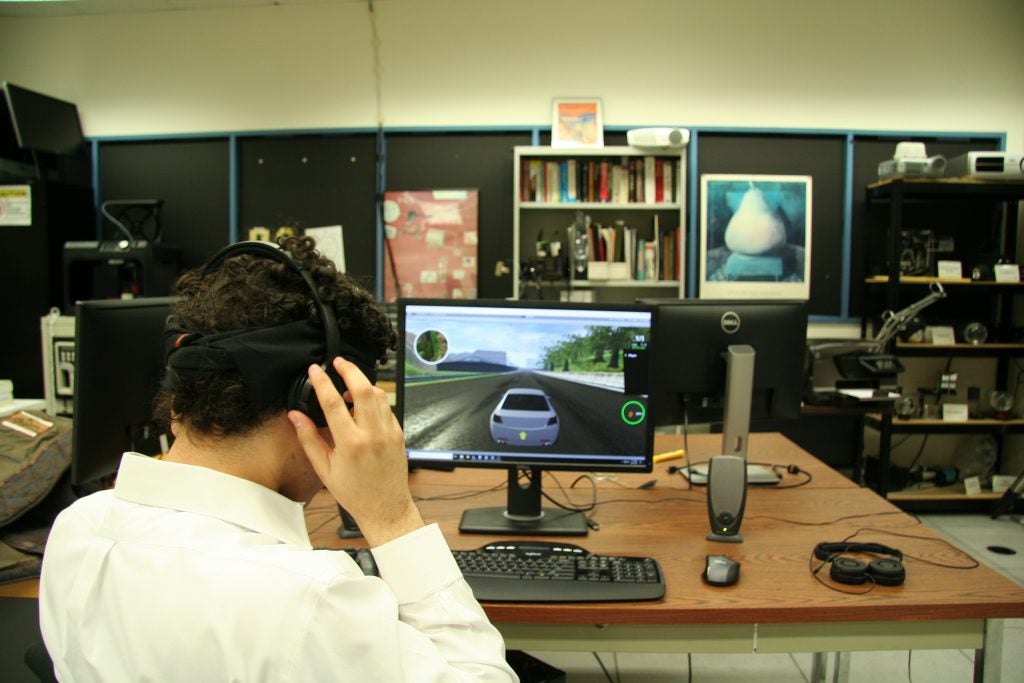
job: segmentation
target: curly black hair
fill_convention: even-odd
[[[320,314],[307,284],[295,270],[271,258],[242,253],[227,258],[212,271],[204,274],[202,267],[184,272],[175,283],[171,293],[179,297],[171,308],[177,324],[192,333],[207,334],[278,325],[307,319],[319,322]],[[286,408],[286,385],[281,388],[280,397],[263,409],[255,409],[249,404],[241,375],[236,370],[211,372],[199,379],[187,379],[168,366],[163,386],[155,399],[155,417],[166,425],[173,420],[184,424],[196,436],[214,437],[244,435]],[[292,259],[311,273],[322,302],[333,306],[342,338],[359,348],[373,351],[381,363],[386,362],[388,350],[397,348],[397,335],[386,314],[371,294],[351,277],[338,271],[332,261],[316,252],[314,239],[306,236],[284,236],[277,241],[279,245],[291,254]]]

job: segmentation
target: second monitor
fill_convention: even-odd
[[[651,417],[657,426],[685,425],[691,423],[723,423],[723,453],[746,456],[746,438],[750,420],[798,418],[800,414],[807,329],[806,302],[785,300],[758,301],[742,300],[642,299],[643,303],[659,305],[658,320],[654,335],[657,342],[652,359]],[[753,376],[739,391],[744,395],[732,397],[734,410],[739,410],[738,424],[726,424],[727,373],[730,348],[752,355]],[[769,469],[750,467],[747,472],[750,477],[764,476],[760,483],[774,483],[779,479]],[[707,471],[692,466],[687,472],[695,483],[704,483]],[[742,439],[742,446],[735,445],[737,439]]]
[[[652,359],[654,367],[651,400],[652,418],[658,426],[718,422],[724,419],[727,351],[730,346],[749,346],[756,352],[751,402],[751,419],[784,418],[799,418],[802,395],[807,332],[806,301],[760,301],[669,299],[642,299],[641,303],[658,305],[658,318],[654,335],[657,342]]]

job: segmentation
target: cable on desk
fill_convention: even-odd
[[[571,500],[567,492],[559,480],[550,472],[544,471],[543,473],[553,480],[569,503],[568,505],[562,503],[556,500],[541,489],[540,494],[551,503],[562,509],[572,512],[579,512],[583,513],[588,512],[594,509],[597,503],[597,486],[593,476],[588,474],[579,476],[572,484],[569,488],[574,488],[576,483],[584,479],[588,480],[592,486],[592,498],[589,504],[581,506],[574,505]]]
[[[414,502],[421,502],[443,500],[460,500],[474,497],[501,490],[507,487],[508,483],[506,479],[502,482],[489,488],[472,490],[472,491],[463,492],[424,497],[418,496],[413,497]]]
[[[828,521],[812,522],[790,519],[767,515],[748,515],[746,519],[766,519],[801,526],[825,526],[849,520],[870,517],[892,515],[900,515],[907,514],[902,511],[897,510],[873,513],[862,513],[842,516]]]
[[[867,532],[890,535],[908,539],[937,542],[946,546],[956,554],[968,560],[970,564],[960,565],[945,564],[937,562],[903,552],[903,557],[942,568],[965,570],[973,569],[980,566],[980,562],[942,537],[927,537],[901,533],[890,530],[866,527],[859,529],[847,537],[844,542],[848,541],[863,532]]]
[[[787,464],[760,462],[750,462],[746,464],[770,468],[781,481],[774,483],[748,483],[748,485],[766,489],[787,489],[805,486],[813,481],[813,475],[808,471],[794,464]],[[692,490],[694,484],[685,472],[689,472],[692,466],[705,464],[710,461],[706,461],[690,462],[681,466],[669,466],[667,470],[669,474],[680,474],[689,484],[688,488]],[[798,482],[789,484],[781,483],[783,477],[782,468],[787,474],[803,475],[804,479]]]

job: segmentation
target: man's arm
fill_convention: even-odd
[[[517,681],[516,675],[505,661],[503,637],[491,624],[461,574],[436,524],[426,528],[408,487],[408,469],[402,432],[383,391],[371,385],[356,366],[338,357],[333,364],[345,383],[352,410],[320,367],[312,366],[308,373],[327,420],[331,444],[308,417],[294,410],[288,413],[303,448],[315,471],[336,500],[352,514],[373,551],[381,577],[390,591],[369,590],[364,581],[345,581],[332,588],[317,611],[327,623],[339,618],[349,637],[357,633],[366,639],[362,654],[398,680],[436,680]],[[334,653],[323,639],[336,629],[313,629],[309,646],[316,653]],[[374,602],[349,624],[343,622],[355,603]],[[352,584],[363,584],[358,595],[350,595]]]

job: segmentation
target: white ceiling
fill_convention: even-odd
[[[172,11],[238,7],[249,7],[354,2],[365,3],[369,0],[115,0],[19,1],[0,0],[0,16],[35,16],[42,17],[113,14],[123,13]]]

